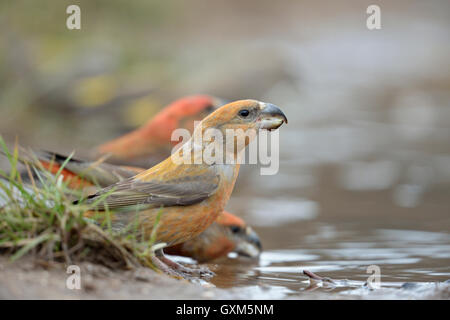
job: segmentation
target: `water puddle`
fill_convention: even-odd
[[[398,299],[444,297],[450,293],[450,236],[444,233],[409,230],[393,230],[379,229],[365,234],[362,238],[346,233],[335,233],[336,237],[314,238],[314,242],[297,249],[269,250],[263,252],[258,262],[253,262],[240,258],[211,266],[218,275],[211,282],[219,288],[237,288],[252,292],[252,297],[276,299],[291,297],[309,299],[313,293],[315,298],[355,298]],[[367,282],[372,273],[369,266],[377,266],[380,271],[379,289],[374,285],[368,287]],[[332,282],[311,281],[303,273],[304,269],[322,276],[332,278]],[[333,229],[330,225],[324,229]],[[348,241],[347,237],[351,237],[353,241]]]

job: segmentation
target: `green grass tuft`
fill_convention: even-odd
[[[19,149],[16,145],[11,153],[0,135],[0,150],[8,161],[10,168],[7,172],[0,170],[0,253],[9,255],[12,260],[16,260],[26,255],[31,255],[40,259],[64,262],[70,264],[80,261],[90,261],[104,264],[111,268],[122,267],[130,268],[140,265],[144,265],[154,268],[149,258],[154,252],[154,246],[159,218],[162,212],[160,211],[150,240],[145,241],[139,236],[137,219],[126,228],[127,232],[116,233],[111,230],[111,217],[109,212],[106,213],[104,221],[101,225],[83,217],[83,213],[94,208],[97,203],[86,205],[73,204],[74,196],[74,191],[68,188],[61,175],[62,167],[55,176],[51,174],[43,168],[35,168],[25,165],[25,170],[19,171]],[[29,181],[24,182],[24,172]]]

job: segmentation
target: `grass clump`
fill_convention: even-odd
[[[74,190],[69,189],[61,174],[62,169],[70,158],[66,161],[55,175],[51,174],[42,167],[38,168],[25,165],[24,171],[19,171],[19,155],[17,143],[11,153],[0,135],[0,150],[5,156],[10,167],[8,172],[0,170],[0,253],[10,256],[11,260],[16,260],[26,255],[31,255],[39,259],[62,262],[69,264],[82,261],[89,261],[103,264],[112,268],[122,267],[131,268],[140,265],[144,265],[154,268],[149,258],[154,252],[155,234],[146,242],[140,235],[137,220],[126,228],[126,232],[117,233],[111,230],[109,212],[103,214],[104,219],[101,224],[83,217],[86,211],[93,210],[98,203],[89,204],[74,204]],[[153,230],[157,231],[157,224]],[[104,200],[108,195],[98,201]],[[24,182],[25,177],[28,181]]]

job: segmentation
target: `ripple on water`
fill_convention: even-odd
[[[248,220],[251,221],[253,226],[261,226],[272,227],[303,220],[310,220],[316,218],[319,212],[319,207],[316,202],[300,198],[292,199],[280,198],[276,199],[256,198],[251,200],[250,207],[248,211],[249,215]]]
[[[450,278],[449,268],[437,261],[448,258],[450,254],[449,238],[446,233],[403,230],[376,229],[368,233],[349,232],[348,230],[338,230],[322,226],[317,232],[325,236],[316,237],[314,242],[304,241],[309,244],[298,249],[288,249],[264,251],[261,255],[257,265],[250,265],[247,270],[242,270],[238,286],[259,297],[281,298],[289,296],[307,297],[313,292],[323,298],[330,298],[330,292],[347,297],[399,299],[414,297],[426,298],[436,294],[441,298],[449,289],[437,289],[426,284],[431,281],[441,281]],[[370,275],[365,268],[370,265],[378,265],[381,269],[381,288],[375,292],[363,286]],[[303,270],[308,270],[323,276],[336,280],[332,286],[320,285],[319,291],[303,274]],[[415,283],[414,289],[406,289],[402,287],[404,283]],[[259,290],[252,284],[272,289]],[[434,262],[443,266],[437,268]],[[423,267],[423,263],[427,263],[427,267]],[[435,267],[430,267],[430,263]]]
[[[308,270],[313,272],[334,271],[338,270],[342,270],[341,266],[335,264],[329,265],[324,264],[322,265],[312,265],[304,266],[306,265],[284,266],[274,266],[258,267],[254,268],[262,272],[275,273],[288,273],[301,275],[304,270]]]
[[[277,263],[281,263],[301,261],[310,261],[318,259],[319,255],[302,253],[297,250],[278,250],[276,251],[266,251],[261,254],[260,258],[259,265],[263,267],[272,264]]]
[[[408,230],[386,229],[380,229],[376,231],[376,232],[381,239],[395,241],[400,241],[405,243],[409,245],[412,243],[442,243],[443,241],[448,242],[450,241],[450,235],[447,233],[435,232],[431,232],[416,230]]]

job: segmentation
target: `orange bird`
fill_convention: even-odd
[[[224,100],[207,95],[195,95],[180,98],[164,108],[145,124],[139,128],[131,132],[97,147],[93,152],[95,158],[102,156],[108,155],[108,162],[119,164],[128,164],[149,166],[149,164],[153,165],[163,160],[170,155],[172,148],[180,141],[171,141],[171,136],[173,131],[178,128],[184,128],[192,132],[194,128],[194,121],[199,121],[224,104]]]
[[[181,256],[192,257],[199,262],[205,262],[226,256],[231,252],[235,252],[241,256],[255,258],[260,255],[262,248],[259,238],[255,231],[240,218],[230,213],[223,211],[218,217],[215,222],[198,236],[186,242],[165,248],[165,253]]]
[[[193,258],[199,262],[204,262],[227,256],[231,252],[235,252],[242,256],[253,258],[258,257],[261,252],[262,248],[258,235],[253,230],[250,226],[246,225],[245,221],[230,213],[223,211],[213,224],[198,236],[186,242],[165,249],[165,252],[174,255],[184,256]],[[43,151],[38,151],[29,156],[20,158],[21,161],[29,164],[37,168],[42,167],[55,175],[64,163],[64,167],[61,172],[63,179],[71,189],[79,190],[86,194],[98,191],[98,187],[105,187],[131,177],[146,170],[139,167],[121,166],[100,162],[91,162],[72,158],[68,159],[66,156],[51,152]]]
[[[194,130],[193,137],[170,157],[146,171],[107,187],[88,197],[85,201],[91,204],[97,203],[95,207],[96,212],[88,212],[86,216],[91,217],[110,209],[112,216],[112,229],[121,232],[129,224],[137,221],[143,237],[149,239],[158,216],[160,216],[156,237],[156,243],[172,246],[185,242],[199,235],[211,225],[223,211],[229,199],[238,175],[240,165],[238,160],[242,157],[244,150],[255,134],[246,134],[262,129],[272,130],[281,126],[287,119],[283,112],[274,105],[253,100],[241,100],[222,106],[204,119]],[[182,277],[188,274],[201,274],[204,270],[189,269],[166,258],[162,249],[158,249],[150,258],[159,269],[169,274]],[[207,161],[205,157],[212,149],[226,156],[227,163]],[[203,139],[199,141],[196,137],[206,137],[210,128],[222,134],[214,135],[214,139]],[[230,138],[230,131],[235,134]]]

